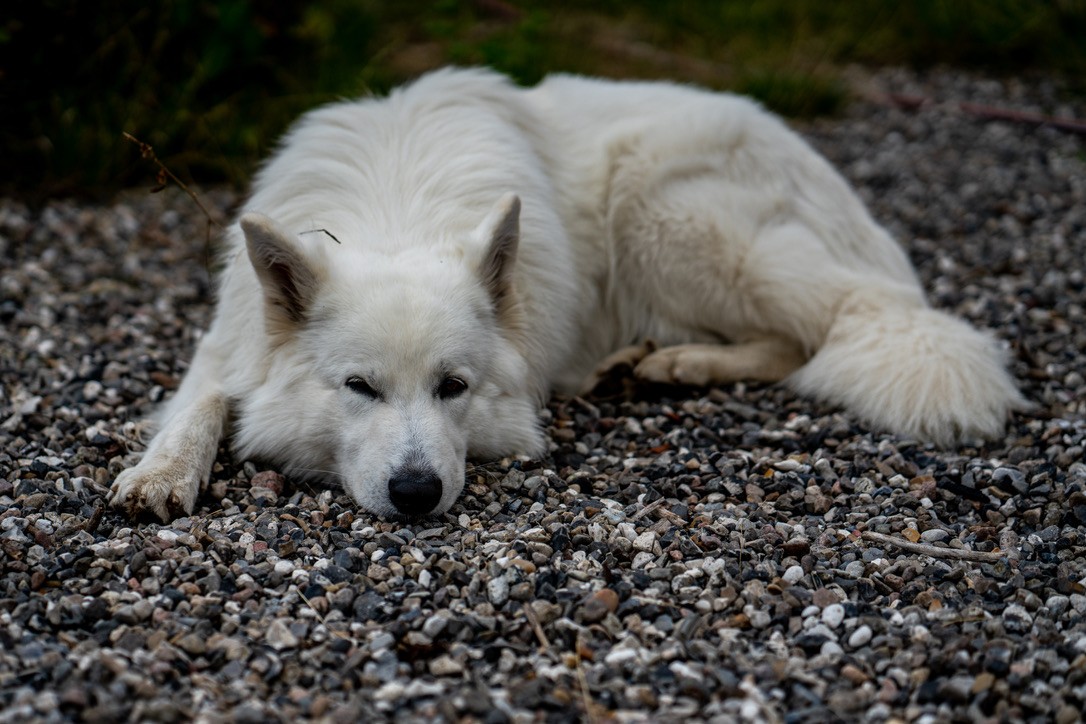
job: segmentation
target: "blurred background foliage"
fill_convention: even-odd
[[[89,2],[38,0],[10,5],[0,23],[0,191],[30,198],[62,194],[103,195],[132,184],[152,184],[155,171],[121,135],[124,130],[149,143],[175,174],[203,185],[223,182],[242,185],[292,119],[309,107],[336,98],[383,91],[425,70],[445,64],[488,64],[527,84],[554,70],[617,77],[666,78],[751,94],[785,115],[806,116],[838,112],[849,95],[841,70],[848,64],[956,65],[1012,75],[1041,70],[1062,74],[1081,92],[1086,64],[1086,0],[564,0],[421,0],[417,2],[380,2],[376,0],[182,0]]]

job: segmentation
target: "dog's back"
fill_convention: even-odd
[[[580,263],[603,280],[601,313],[587,324],[582,365],[617,347],[647,338],[676,348],[652,354],[637,365],[638,376],[661,381],[708,384],[749,377],[787,380],[796,390],[846,406],[880,427],[944,442],[999,433],[1009,411],[1025,405],[1004,368],[1004,355],[989,338],[960,321],[928,308],[922,288],[903,249],[872,218],[843,178],[796,134],[748,99],[661,83],[611,82],[557,75],[526,94],[550,134],[550,169]]]

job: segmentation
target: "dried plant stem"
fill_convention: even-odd
[[[203,213],[207,221],[205,248],[206,259],[210,275],[210,255],[212,231],[213,227],[222,227],[221,222],[213,216],[194,191],[171,171],[157,156],[151,145],[138,139],[127,132],[122,132],[122,136],[127,140],[135,144],[139,149],[141,157],[153,163],[157,167],[156,178],[156,186],[152,188],[152,194],[160,191],[166,186],[167,180],[172,181],[188,195]]]
[[[869,531],[862,531],[861,538],[868,541],[881,544],[894,546],[909,552],[939,558],[947,558],[980,562],[996,562],[1008,556],[1003,552],[987,552],[941,547],[908,541],[901,538]]]

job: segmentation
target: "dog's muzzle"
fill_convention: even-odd
[[[439,504],[442,494],[442,483],[440,478],[433,470],[418,468],[403,468],[394,472],[389,481],[389,492],[390,500],[399,513],[406,515],[424,515],[432,511]]]

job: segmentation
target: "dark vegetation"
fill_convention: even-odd
[[[150,183],[155,173],[121,137],[126,130],[150,144],[173,171],[199,183],[242,183],[288,123],[305,109],[334,98],[382,91],[427,69],[449,63],[491,65],[528,84],[557,69],[620,77],[668,78],[751,94],[784,115],[807,116],[836,112],[849,95],[841,71],[847,63],[978,66],[997,73],[1055,72],[1077,83],[1086,70],[1086,0],[762,0],[619,1],[441,0],[405,3],[347,0],[287,3],[264,0],[186,0],[91,2],[43,0],[12,4],[0,24],[0,190],[33,199],[65,193],[104,194],[131,184]]]

